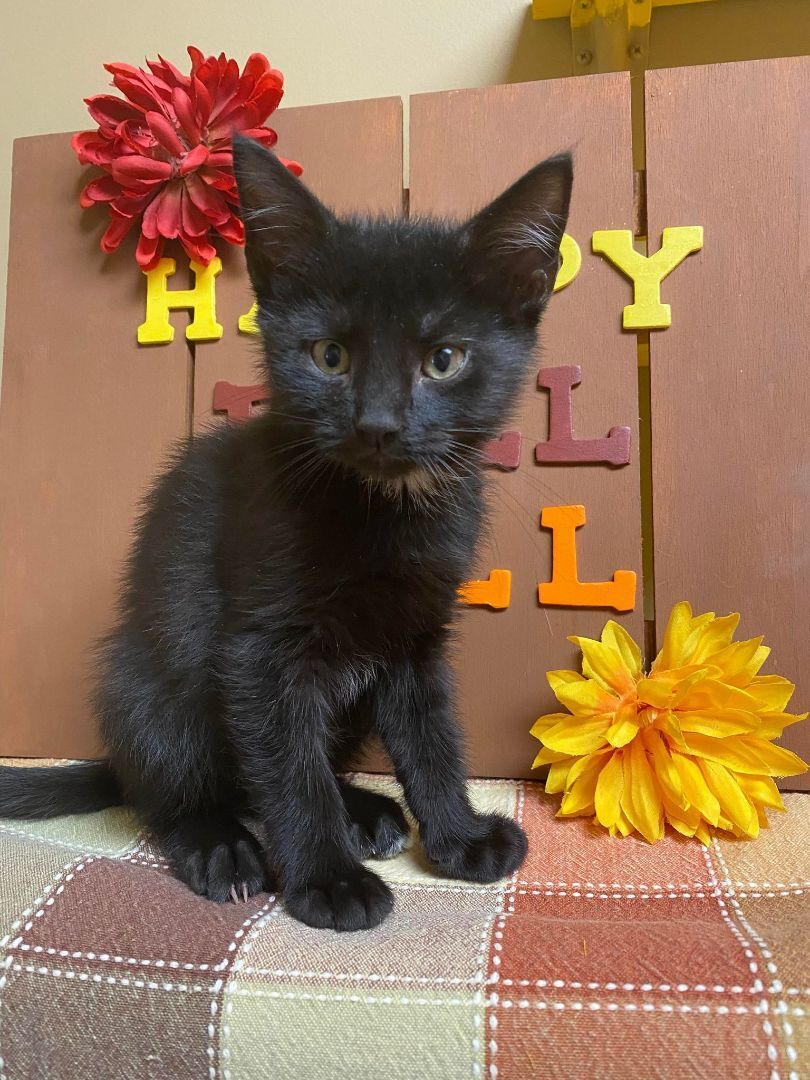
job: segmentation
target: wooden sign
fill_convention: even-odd
[[[398,98],[289,109],[273,114],[281,151],[304,162],[306,182],[337,211],[432,214],[458,219],[472,213],[534,163],[564,147],[575,146],[575,189],[560,273],[513,425],[487,447],[490,526],[470,581],[462,588],[460,630],[454,653],[459,707],[474,775],[528,776],[536,747],[528,731],[536,717],[556,708],[544,673],[578,662],[568,635],[597,636],[609,616],[650,645],[674,601],[689,598],[696,610],[743,611],[743,630],[766,633],[776,669],[797,681],[796,708],[808,707],[809,595],[808,441],[802,427],[810,402],[796,341],[798,326],[808,323],[807,292],[800,284],[799,194],[791,178],[810,174],[797,158],[808,60],[798,59],[647,74],[647,220],[634,197],[627,73],[418,96],[410,103],[410,200],[402,185],[402,106]],[[192,265],[172,247],[146,282],[126,250],[104,260],[76,199],[82,177],[65,134],[20,140],[15,146],[8,312],[0,435],[0,755],[85,757],[100,754],[89,700],[92,644],[111,624],[116,581],[128,547],[136,505],[175,439],[220,423],[241,422],[268,404],[261,380],[250,292],[241,251],[222,245],[210,267]],[[643,580],[638,359],[646,359],[649,339],[654,529],[644,540],[655,547]],[[807,757],[810,738],[798,725],[784,741]],[[751,118],[763,134],[752,144]]]

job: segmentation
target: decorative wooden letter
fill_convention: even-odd
[[[576,529],[586,523],[585,507],[581,505],[543,507],[541,518],[541,526],[552,529],[552,581],[539,584],[539,600],[541,604],[560,606],[611,607],[618,611],[631,611],[635,607],[636,575],[634,571],[616,570],[611,581],[580,583],[577,576]]]
[[[174,330],[169,320],[169,310],[188,308],[193,311],[193,319],[186,329],[186,338],[191,341],[207,341],[221,339],[224,328],[216,322],[215,280],[222,268],[221,260],[215,256],[207,267],[191,260],[190,267],[195,276],[195,286],[190,290],[168,290],[167,278],[175,273],[176,263],[174,259],[162,258],[154,269],[144,272],[147,280],[146,307],[145,321],[138,327],[137,338],[139,344],[160,344],[173,342]]]
[[[553,288],[553,292],[557,292],[567,286],[577,275],[581,267],[581,252],[579,246],[572,236],[566,233],[562,238],[560,246],[561,264]]]
[[[502,610],[508,608],[510,603],[511,583],[511,572],[503,569],[493,569],[487,579],[467,582],[460,587],[459,596],[462,602],[468,605],[477,605],[488,606],[495,610]]]
[[[251,308],[246,314],[239,316],[238,321],[238,331],[244,334],[258,335],[260,332],[257,320],[258,312],[258,305],[255,301]]]
[[[538,376],[538,388],[549,389],[549,440],[535,445],[535,458],[538,463],[608,463],[614,465],[627,465],[630,459],[630,428],[625,426],[613,427],[606,438],[586,440],[577,440],[573,436],[572,388],[581,382],[581,367],[576,365],[540,369]]]
[[[517,431],[507,431],[499,439],[483,444],[482,451],[485,464],[492,466],[502,471],[512,471],[518,468],[520,463],[522,444],[522,434]]]
[[[260,385],[245,386],[233,384],[227,381],[217,381],[214,387],[213,396],[213,412],[224,412],[230,421],[243,421],[250,418],[253,406],[269,401],[269,392],[266,386]]]
[[[639,254],[633,247],[633,233],[629,230],[599,230],[592,234],[592,250],[605,256],[634,282],[634,302],[623,309],[623,328],[630,330],[667,328],[671,325],[671,305],[661,303],[660,282],[690,254],[701,249],[703,245],[703,226],[677,226],[663,229],[661,249],[648,257]]]

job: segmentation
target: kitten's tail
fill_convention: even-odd
[[[101,810],[122,803],[123,794],[108,761],[97,761],[50,767],[28,767],[0,766],[0,817],[35,820],[67,814],[82,814]]]

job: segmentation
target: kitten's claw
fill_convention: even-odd
[[[230,898],[233,903],[238,903],[239,898],[237,894],[235,885],[231,885],[230,892]]]
[[[242,898],[245,903],[247,903],[249,896],[248,887],[246,882],[242,882],[241,887]]]

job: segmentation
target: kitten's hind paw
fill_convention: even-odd
[[[340,931],[353,931],[370,929],[380,924],[393,908],[393,896],[389,888],[379,877],[358,864],[356,868],[344,869],[333,877],[314,879],[299,887],[293,887],[285,891],[284,901],[287,912],[294,918],[312,927]]]
[[[386,859],[397,855],[407,846],[410,836],[408,823],[399,804],[393,799],[344,782],[340,785],[351,823],[350,836],[357,859]]]

